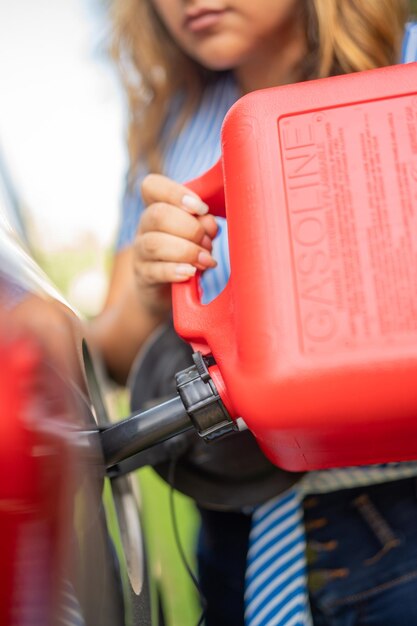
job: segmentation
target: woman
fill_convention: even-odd
[[[206,300],[210,300],[224,287],[228,274],[226,224],[214,220],[203,202],[181,184],[208,169],[220,157],[220,128],[226,111],[240,95],[261,88],[390,65],[399,62],[407,10],[403,0],[224,0],[147,0],[114,2],[115,52],[125,82],[130,114],[128,139],[130,166],[118,244],[107,302],[92,331],[114,378],[124,383],[136,353],[153,330],[170,316],[170,283],[185,281],[198,270],[204,270],[202,282]],[[367,537],[378,519],[376,536],[395,538],[377,559],[383,568],[368,573],[359,589],[356,578],[349,578],[352,566],[338,563],[338,541],[347,533],[344,515],[334,517],[332,538],[310,536],[316,560],[320,556],[319,585],[310,566],[312,611],[315,624],[417,624],[413,568],[399,571],[398,536],[390,527],[403,517],[398,511],[407,511],[405,518],[417,521],[417,504],[411,503],[415,480],[403,477],[417,474],[417,466],[409,464],[394,469],[378,468],[347,482],[348,472],[329,481],[330,498],[305,500],[307,518],[314,507],[313,529],[329,510],[356,510],[366,529],[353,537],[368,553],[374,537]],[[199,549],[200,580],[208,600],[207,625],[243,624],[243,593],[244,557],[247,547],[250,517],[238,512],[232,520],[217,513],[203,510]],[[383,611],[373,603],[370,612],[359,607],[388,589],[406,593],[411,602],[406,605],[401,595],[393,618],[389,601]],[[341,602],[346,590],[327,586],[344,579],[354,589],[359,601]],[[401,528],[402,536],[408,535],[407,551],[417,556],[417,546],[413,534]],[[389,525],[378,510],[382,502],[396,512]],[[340,488],[372,483],[377,485],[353,494]],[[277,623],[277,609],[271,609],[259,623]],[[323,597],[323,588],[336,596],[334,611]],[[394,559],[388,572],[384,568],[385,551]],[[326,562],[326,555],[336,558],[336,564]],[[391,532],[379,536],[381,526]],[[258,619],[249,609],[248,620]],[[375,489],[377,493],[378,509],[373,502]],[[357,501],[367,506],[351,507]],[[315,492],[313,475],[310,492]]]

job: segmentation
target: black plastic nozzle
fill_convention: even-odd
[[[199,353],[194,353],[194,365],[176,374],[176,381],[178,396],[144,411],[132,415],[108,427],[100,432],[102,448],[106,467],[111,468],[137,454],[188,430],[195,428],[200,436],[206,439],[212,439],[238,429],[230,417],[220,397],[208,370],[208,366],[212,361],[205,358]],[[128,470],[135,469],[134,464]]]
[[[110,467],[156,444],[164,441],[193,427],[180,396],[174,398],[147,410],[133,415],[110,426],[101,432],[101,440],[106,468]]]

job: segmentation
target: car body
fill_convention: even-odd
[[[2,565],[0,572],[0,623],[4,626],[22,626],[28,624],[84,626],[149,626],[158,622],[152,617],[153,603],[146,563],[137,486],[131,476],[107,477],[101,449],[99,432],[110,420],[102,397],[103,381],[97,379],[96,368],[76,313],[71,309],[38,266],[10,223],[11,208],[2,199],[0,227],[0,550]]]

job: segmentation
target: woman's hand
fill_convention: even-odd
[[[169,285],[174,282],[182,282],[194,275],[197,269],[202,271],[216,266],[216,262],[211,255],[212,241],[217,232],[217,225],[213,216],[207,214],[208,206],[195,194],[186,187],[161,175],[149,174],[142,183],[142,195],[146,208],[140,221],[134,245],[134,270],[137,283],[148,306],[157,308],[169,306]]]

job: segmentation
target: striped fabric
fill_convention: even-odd
[[[248,558],[246,601],[246,626],[309,626],[311,622],[308,606],[308,597],[306,584],[304,551],[305,541],[300,502],[304,494],[325,492],[388,481],[417,475],[417,463],[404,463],[364,467],[346,468],[309,473],[297,487],[259,507],[254,513]],[[169,146],[165,153],[164,173],[172,179],[183,182],[198,176],[214,164],[220,155],[220,130],[226,112],[239,96],[236,86],[231,75],[224,75],[207,91],[200,107],[181,133]],[[205,302],[212,300],[225,287],[230,271],[228,257],[227,226],[224,220],[219,220],[220,232],[214,243],[214,253],[219,265],[215,269],[205,272],[202,281]],[[143,167],[138,176],[138,182],[124,197],[117,248],[121,249],[133,241],[143,206],[139,189],[140,181],[147,172]],[[411,23],[406,26],[402,55],[402,63],[417,61],[417,24]]]
[[[245,620],[252,626],[268,626],[284,624],[288,626],[309,626],[311,622],[306,584],[305,540],[302,519],[302,509],[298,490],[292,489],[284,495],[270,501],[256,510],[253,515],[253,525],[251,533],[251,543],[248,553],[248,564],[246,574],[246,607]]]
[[[404,63],[417,62],[417,23],[410,23],[407,24],[404,38],[403,42],[402,55],[402,62]]]

